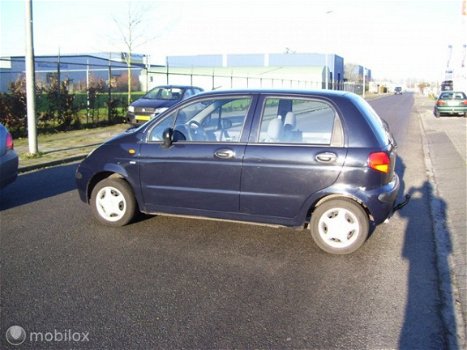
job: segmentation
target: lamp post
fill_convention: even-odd
[[[366,83],[365,80],[365,68],[363,65],[363,82],[362,93],[362,97],[365,98]]]
[[[25,0],[26,13],[25,20],[26,44],[26,55],[25,62],[26,73],[27,117],[28,132],[29,154],[37,154],[38,150],[36,124],[35,90],[35,66],[33,42],[33,9],[32,0]]]

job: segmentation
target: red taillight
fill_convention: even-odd
[[[446,104],[446,102],[442,100],[438,100],[437,103],[438,106],[441,106]]]
[[[390,169],[390,163],[391,163],[389,155],[385,152],[376,152],[370,154],[368,160],[368,164],[370,168],[384,173],[389,173]]]
[[[464,99],[463,104],[467,106],[467,100],[465,100]]]
[[[6,138],[6,148],[12,150],[14,148],[14,144],[12,136],[10,133],[7,133]]]

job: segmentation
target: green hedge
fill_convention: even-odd
[[[65,130],[78,129],[84,127],[91,127],[95,125],[112,124],[124,122],[127,109],[127,93],[123,92],[112,92],[111,96],[110,111],[109,116],[109,97],[107,93],[95,93],[94,97],[91,94],[89,109],[87,101],[88,99],[87,93],[77,93],[69,94],[66,90],[59,94],[41,93],[36,95],[36,109],[38,133],[46,133],[61,130]],[[0,122],[6,125],[15,137],[25,136],[27,132],[26,104],[26,100],[24,92],[17,91],[13,93],[0,94]],[[132,92],[132,102],[145,94],[144,92]]]
[[[49,96],[46,94],[40,94],[36,96],[36,111],[39,113],[48,111],[50,108]],[[79,92],[79,93],[70,94],[74,97],[73,105],[80,110],[87,109],[87,94]],[[93,107],[91,102],[90,108],[107,108],[108,97],[108,93],[97,93]],[[111,99],[119,101],[119,107],[126,109],[127,97],[127,93],[120,92],[116,92],[111,94]],[[136,100],[143,96],[146,92],[132,92],[132,101]]]

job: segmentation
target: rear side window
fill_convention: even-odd
[[[261,143],[283,143],[302,144],[325,145],[342,146],[343,142],[342,127],[338,116],[334,108],[328,102],[312,99],[307,99],[301,98],[291,99],[271,97],[265,99],[262,116],[258,140]]]
[[[368,102],[359,96],[354,95],[352,99],[354,103],[357,108],[368,121],[373,132],[377,138],[378,142],[381,146],[385,146],[390,144],[395,145],[395,141],[392,136],[387,126]]]

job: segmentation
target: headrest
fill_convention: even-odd
[[[282,122],[280,119],[276,118],[269,122],[267,132],[267,136],[269,141],[275,141],[279,140],[282,134]]]
[[[284,126],[289,125],[290,125],[292,130],[293,129],[296,127],[296,118],[294,113],[290,111],[291,112],[287,112],[287,113],[284,120]]]

